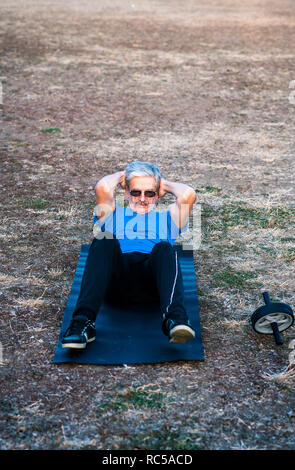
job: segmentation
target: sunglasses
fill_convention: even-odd
[[[134,197],[140,197],[143,192],[145,194],[143,195],[147,198],[152,198],[156,196],[157,192],[152,190],[148,190],[144,191],[134,189],[130,191],[130,195]]]

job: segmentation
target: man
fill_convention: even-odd
[[[196,334],[192,328],[185,309],[182,277],[176,250],[172,246],[180,233],[185,230],[196,196],[195,191],[187,185],[169,181],[163,178],[158,167],[146,162],[135,161],[131,163],[122,171],[103,177],[96,185],[95,190],[97,204],[94,217],[95,227],[100,227],[90,247],[82,282],[81,289],[71,323],[64,336],[62,342],[64,348],[84,349],[87,344],[96,339],[95,320],[104,299],[109,297],[116,298],[120,303],[137,302],[146,302],[157,299],[160,305],[162,317],[162,332],[169,337],[171,343],[184,343],[194,338]],[[176,198],[175,202],[169,206],[169,210],[161,212],[154,210],[156,202],[167,193],[172,193]],[[119,185],[124,189],[128,207],[124,208],[117,205],[115,201],[115,189]]]

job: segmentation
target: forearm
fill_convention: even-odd
[[[106,216],[114,210],[115,206],[115,200],[114,193],[117,186],[120,182],[122,184],[125,175],[124,171],[120,171],[113,174],[108,175],[99,180],[95,187],[96,202],[97,206],[96,210],[96,214],[98,218],[102,218]]]
[[[100,179],[96,185],[95,188],[96,192],[102,190],[100,191],[106,192],[113,196],[114,192],[116,188],[120,182],[124,173],[124,171],[120,171],[113,174],[107,175]]]
[[[173,194],[176,198],[178,203],[194,202],[196,198],[196,194],[193,188],[188,185],[182,183],[174,182],[169,181],[162,178],[161,183],[161,188],[164,194],[169,193]]]

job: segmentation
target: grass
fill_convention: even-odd
[[[225,203],[217,207],[206,203],[202,204],[202,239],[204,244],[200,252],[214,268],[207,270],[203,267],[203,273],[208,273],[210,287],[219,288],[224,292],[228,291],[228,295],[234,289],[239,290],[241,294],[264,287],[266,271],[268,284],[272,286],[272,291],[275,292],[278,274],[274,263],[275,261],[286,262],[285,266],[291,266],[295,259],[294,238],[287,233],[295,222],[295,210],[291,207],[254,207],[244,201]],[[285,230],[285,236],[281,231]]]
[[[289,263],[295,260],[295,248],[288,248],[285,252],[284,257],[283,255],[282,261]]]
[[[295,381],[295,371],[294,364],[290,364],[282,371],[278,373],[266,373],[262,374],[263,378],[268,381],[272,381],[279,384],[286,385],[294,385]]]
[[[253,272],[249,271],[237,271],[229,266],[223,271],[212,275],[213,280],[219,287],[221,283],[222,284],[228,287],[233,288],[242,288],[244,289],[254,287],[249,281],[256,278],[257,274]],[[258,283],[255,283],[255,287],[258,287]]]
[[[218,208],[214,208],[205,204],[202,208],[202,217],[211,224],[215,229],[218,228],[223,231],[226,231],[230,228],[238,226],[246,226],[253,225],[259,228],[286,228],[295,225],[295,208],[277,207],[268,208],[256,207],[249,207],[246,203],[240,202],[238,203],[230,203]]]
[[[130,388],[124,393],[119,393],[115,395],[107,394],[108,402],[102,402],[100,405],[101,408],[107,409],[118,410],[127,409],[131,407],[138,408],[161,409],[164,404],[163,402],[165,397],[164,394],[158,391],[147,391],[138,389]]]
[[[41,129],[40,132],[45,133],[53,134],[54,133],[61,133],[61,129],[59,128],[44,128],[46,129]]]
[[[27,198],[22,200],[22,204],[24,208],[29,209],[33,209],[42,210],[47,209],[48,205],[52,204],[50,203],[52,202],[44,199],[34,198]]]
[[[295,237],[282,237],[281,240],[282,243],[287,243],[292,242],[290,243],[295,243]]]
[[[261,273],[262,265],[259,261],[269,259],[269,267],[276,259],[286,263],[286,267],[295,261],[294,237],[288,236],[288,232],[295,223],[295,209],[290,207],[251,207],[243,201],[239,201],[217,207],[212,206],[206,203],[202,205],[202,241],[211,245],[210,252],[215,253],[216,260],[222,261],[221,269],[215,264],[214,282],[230,287],[248,288],[258,287],[262,284],[250,282],[258,276],[252,270],[236,270],[231,267],[223,268],[225,258],[229,256],[234,263],[243,259],[247,249],[248,254],[247,258],[249,263]],[[286,236],[279,232],[285,230]],[[230,264],[228,259],[226,265]]]
[[[168,449],[177,450],[198,450],[199,447],[191,438],[187,437],[180,436],[180,434],[176,432],[167,431],[166,433],[160,430],[154,430],[151,434],[147,436],[145,435],[140,438],[133,439],[131,444],[131,448],[140,449],[166,450]]]
[[[33,2],[29,11],[18,1],[6,7],[7,13],[0,21],[5,30],[22,18],[21,35],[8,35],[4,48],[7,79],[2,125],[7,144],[4,149],[1,245],[5,248],[2,253],[1,330],[3,349],[3,394],[12,405],[3,405],[3,428],[0,441],[4,449],[92,448],[101,449],[131,448],[154,449],[206,449],[295,448],[292,427],[292,395],[295,386],[280,388],[284,383],[262,378],[261,373],[281,372],[288,359],[287,341],[278,349],[268,335],[255,335],[247,322],[255,308],[264,302],[254,287],[261,281],[272,297],[294,305],[294,211],[288,205],[295,201],[291,178],[293,126],[290,118],[294,109],[278,90],[278,83],[285,83],[286,99],[292,50],[289,33],[294,20],[286,4],[281,12],[270,8],[262,23],[257,22],[267,5],[266,0],[249,5],[239,1],[236,24],[224,35],[224,24],[228,17],[228,2],[222,1],[216,15],[204,2],[193,9],[175,8],[175,2],[161,2],[160,7],[135,12],[122,2],[118,11],[105,11],[104,2],[85,1],[78,12],[76,3],[64,9],[44,10],[45,1]],[[52,358],[81,243],[87,243],[92,235],[93,190],[88,190],[101,176],[119,170],[135,158],[155,161],[171,181],[184,181],[195,187],[202,210],[202,248],[194,253],[206,361],[139,365],[127,368],[84,365],[52,365]],[[202,15],[201,39],[193,24]],[[142,387],[151,381],[158,381],[154,391]],[[38,37],[38,44],[29,36],[32,29]],[[20,66],[26,72],[22,78],[19,73]]]
[[[222,192],[222,189],[217,187],[211,186],[200,186],[200,187],[195,189],[196,193],[197,192],[205,193],[204,192],[216,193],[218,194]]]

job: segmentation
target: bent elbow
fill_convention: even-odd
[[[97,182],[95,186],[95,193],[98,194],[104,194],[109,192],[110,191],[108,185],[102,180],[101,180]]]
[[[197,195],[196,194],[195,190],[192,188],[188,188],[186,192],[185,191],[184,200],[183,202],[192,205],[195,203]]]
[[[197,195],[194,189],[191,189],[191,194],[190,196],[193,204],[196,200],[197,196]]]

